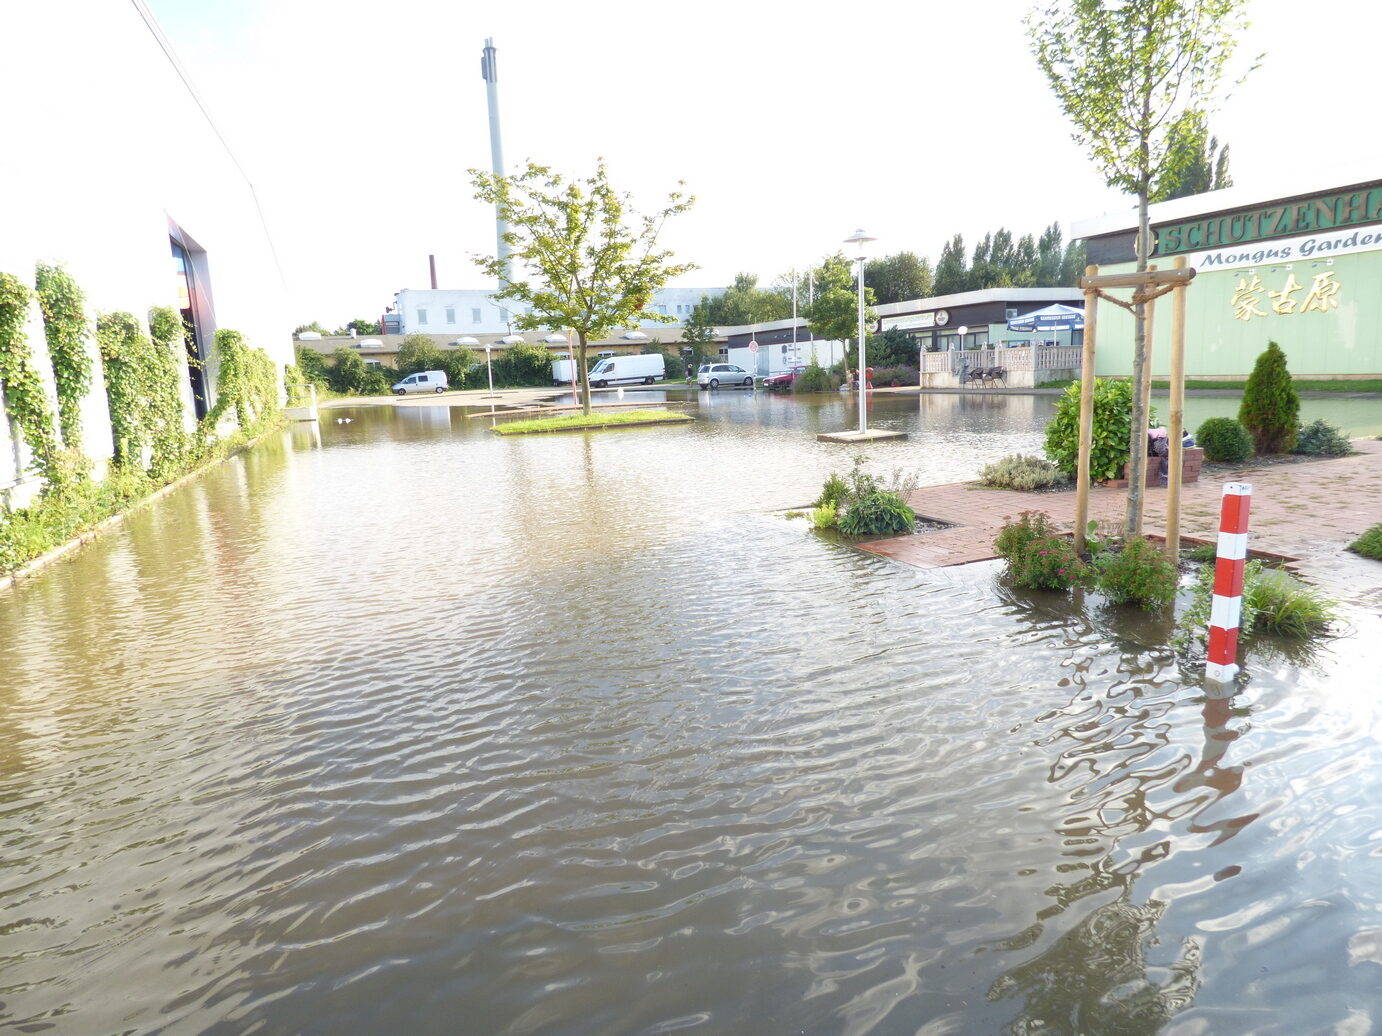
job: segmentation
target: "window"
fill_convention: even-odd
[[[454,307],[446,307],[445,312],[446,324],[456,324],[456,312]]]
[[[478,324],[482,322],[482,313],[480,308],[472,308],[472,323]]]
[[[656,308],[660,314],[665,315],[667,314],[667,309],[666,305],[657,305]]]
[[[421,308],[417,310],[417,323],[424,326],[428,321],[427,310]]]

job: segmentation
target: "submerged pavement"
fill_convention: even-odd
[[[1217,538],[1223,484],[1232,480],[1253,485],[1248,548],[1291,559],[1287,567],[1338,596],[1382,612],[1382,563],[1361,557],[1344,549],[1365,530],[1382,520],[1382,440],[1354,440],[1355,455],[1318,461],[1264,466],[1247,465],[1229,472],[1214,472],[1182,487],[1181,536],[1211,542]],[[1032,493],[986,488],[974,482],[919,488],[908,495],[908,502],[921,517],[950,523],[953,528],[859,544],[861,549],[918,567],[945,567],[994,558],[993,540],[1006,521],[1024,511],[1045,511],[1060,528],[1073,532],[1076,492]],[[1095,486],[1090,493],[1089,518],[1109,527],[1121,527],[1127,490]],[[1167,490],[1161,487],[1146,489],[1144,528],[1151,535],[1164,536]]]

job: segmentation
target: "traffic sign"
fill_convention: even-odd
[[[748,344],[748,348],[751,353],[756,353],[759,348],[759,343],[755,340],[751,340]]]

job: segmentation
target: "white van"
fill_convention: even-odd
[[[448,380],[445,372],[438,370],[426,371],[411,375],[394,384],[391,390],[398,395],[403,395],[408,393],[433,391],[440,394],[448,388]]]
[[[601,360],[589,371],[589,380],[592,387],[603,388],[613,384],[640,382],[646,384],[652,384],[665,378],[664,358],[662,354],[613,356]]]

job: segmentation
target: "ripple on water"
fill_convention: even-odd
[[[812,539],[761,512],[804,502],[842,456],[798,434],[843,412],[741,395],[709,408],[695,428],[512,443],[489,440],[458,417],[444,425],[384,412],[323,429],[321,450],[295,438],[235,461],[133,518],[123,530],[0,603],[0,982],[3,1022],[68,1031],[455,1031],[458,1016],[472,1032],[874,1031],[1253,1031],[1269,1016],[1289,1032],[1365,1026],[1378,1015],[1379,705],[1365,674],[1378,671],[1377,622],[1361,615],[1350,645],[1296,660],[1264,653],[1243,693],[1216,699],[1179,671],[1155,619],[996,587],[991,566],[923,574]],[[926,436],[899,453],[935,482],[1037,434],[1042,414],[979,404],[978,398],[931,406]],[[908,413],[881,402],[880,417],[905,423]]]

